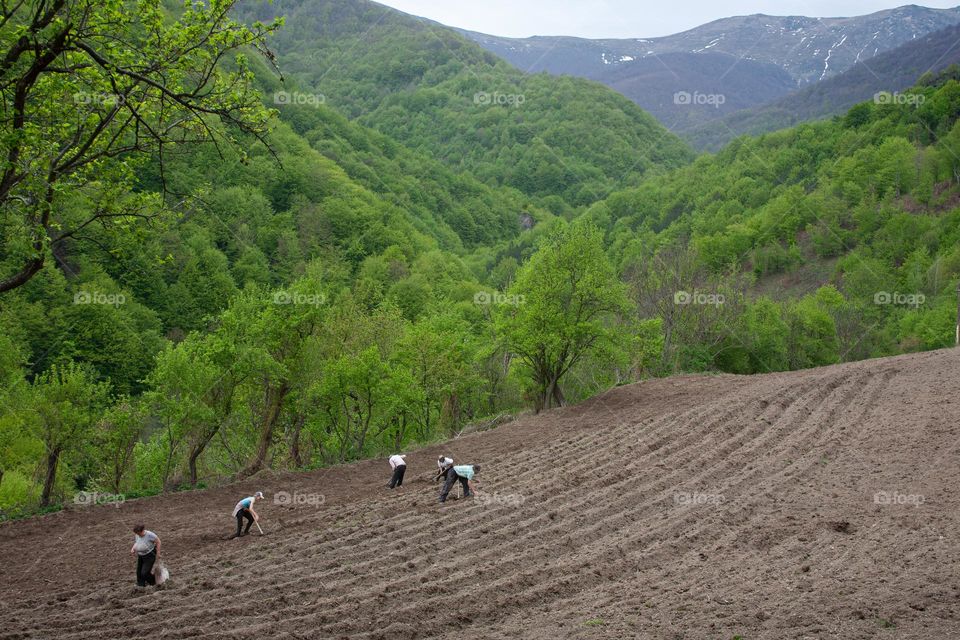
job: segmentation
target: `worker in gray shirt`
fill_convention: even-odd
[[[156,579],[153,573],[153,567],[159,557],[161,544],[159,537],[153,532],[145,529],[145,525],[139,524],[132,529],[135,534],[135,541],[130,551],[131,555],[137,555],[137,587],[144,587],[156,584]]]

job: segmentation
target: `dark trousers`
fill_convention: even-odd
[[[237,529],[236,536],[241,536],[241,528],[243,523],[243,519],[247,518],[246,528],[244,533],[248,533],[254,521],[253,516],[248,509],[242,509],[237,512],[236,518],[237,522]]]
[[[464,492],[464,497],[470,496],[469,486],[466,478],[460,476],[451,468],[446,471],[444,484],[440,494],[440,501],[441,503],[445,502],[450,491],[457,480],[459,480]]]
[[[156,584],[156,580],[152,570],[157,557],[155,549],[149,553],[144,555],[138,555],[137,560],[137,585],[143,587]]]
[[[405,465],[397,465],[394,470],[392,477],[388,486],[390,488],[398,487],[402,486],[402,483],[405,471]]]

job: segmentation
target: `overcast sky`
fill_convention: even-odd
[[[827,17],[862,15],[911,3],[907,0],[673,0],[648,1],[644,0],[377,0],[382,3],[412,14],[429,18],[447,25],[501,36],[524,37],[535,35],[569,35],[593,38],[655,37],[680,32],[719,18],[757,13]],[[915,2],[930,7],[943,8],[957,6],[960,0]]]

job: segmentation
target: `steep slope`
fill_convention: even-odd
[[[467,172],[453,169],[423,154],[418,154],[377,131],[351,121],[332,109],[324,106],[280,105],[281,118],[325,157],[339,165],[352,179],[413,216],[424,232],[436,236],[443,247],[451,249],[472,248],[515,237],[521,231],[520,216],[527,204],[527,197],[513,188],[485,184]]]
[[[614,194],[583,214],[606,230],[611,253],[623,272],[633,274],[638,291],[648,290],[646,312],[684,330],[703,350],[675,353],[685,371],[707,358],[721,370],[747,373],[813,366],[894,353],[900,349],[938,348],[953,344],[960,268],[960,196],[956,176],[960,168],[960,85],[949,68],[943,77],[909,90],[904,101],[859,103],[844,116],[755,137],[739,137],[715,155],[703,154],[694,164]],[[727,303],[745,298],[750,309],[741,313],[736,303],[717,307],[718,331],[702,331],[697,324],[714,311],[691,309],[685,320],[677,317],[678,310],[657,304],[677,291],[725,291]],[[805,327],[809,337],[783,340],[790,327]],[[910,301],[886,299],[895,292],[911,293]],[[807,314],[816,308],[817,321]]]
[[[945,350],[784,374],[678,377],[621,387],[575,407],[558,410],[410,454],[405,488],[391,493],[382,486],[389,472],[383,460],[297,475],[263,476],[241,485],[65,512],[0,526],[0,578],[7,587],[0,603],[0,638],[96,639],[135,636],[234,638],[292,637],[416,638],[813,637],[869,638],[891,633],[904,638],[947,638],[960,634],[954,606],[960,591],[960,547],[953,533],[960,524],[955,487],[960,478],[953,451],[960,436],[960,351]],[[129,526],[136,521],[158,531],[173,578],[162,591],[133,594]],[[436,486],[428,482],[437,453],[483,464],[478,498],[436,505]],[[265,534],[227,541],[235,499],[259,489],[269,498],[259,510]]]
[[[845,72],[809,86],[767,104],[735,113],[684,132],[684,137],[699,149],[717,150],[736,136],[744,134],[755,135],[788,127],[800,122],[818,119],[841,113],[860,102],[873,99],[880,92],[900,92],[910,87],[925,73],[935,73],[953,64],[960,63],[960,26],[952,26],[907,43],[897,48],[856,64]]]
[[[862,16],[837,18],[755,15],[724,18],[669,37],[595,40],[557,36],[539,36],[519,40],[466,31],[462,32],[482,46],[528,73],[544,71],[594,79],[609,85],[644,107],[666,125],[701,122],[732,110],[729,105],[757,106],[796,89],[832,77],[873,56],[960,22],[960,8],[932,9],[911,5]],[[648,94],[669,95],[676,91],[724,94],[727,103],[719,109],[676,111],[674,103],[651,99]],[[713,75],[713,81],[698,83],[703,65],[711,66],[723,64],[723,71]]]
[[[456,169],[469,171],[486,183],[514,187],[532,197],[560,196],[568,206],[593,202],[618,185],[635,183],[646,173],[678,166],[693,158],[688,148],[647,113],[606,87],[579,79],[525,75],[449,29],[365,0],[283,0],[273,3],[247,3],[239,15],[245,19],[267,19],[275,15],[287,16],[287,23],[272,42],[284,73],[310,92],[321,94],[326,104],[421,153],[428,154]]]

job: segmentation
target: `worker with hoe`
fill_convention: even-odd
[[[258,491],[252,496],[247,497],[239,501],[235,507],[232,515],[236,518],[237,527],[236,534],[231,537],[235,538],[249,534],[250,526],[260,518],[253,507],[256,500],[265,498],[263,493]],[[241,528],[245,518],[247,521],[245,530],[241,533]]]
[[[440,503],[444,503],[449,493],[455,482],[459,481],[464,491],[464,498],[471,497],[475,493],[472,481],[474,477],[480,470],[480,465],[452,465],[446,470],[444,484],[439,497]]]
[[[440,455],[437,462],[439,470],[437,474],[434,478],[434,482],[445,476],[448,469],[453,468],[454,462],[452,458]]]

